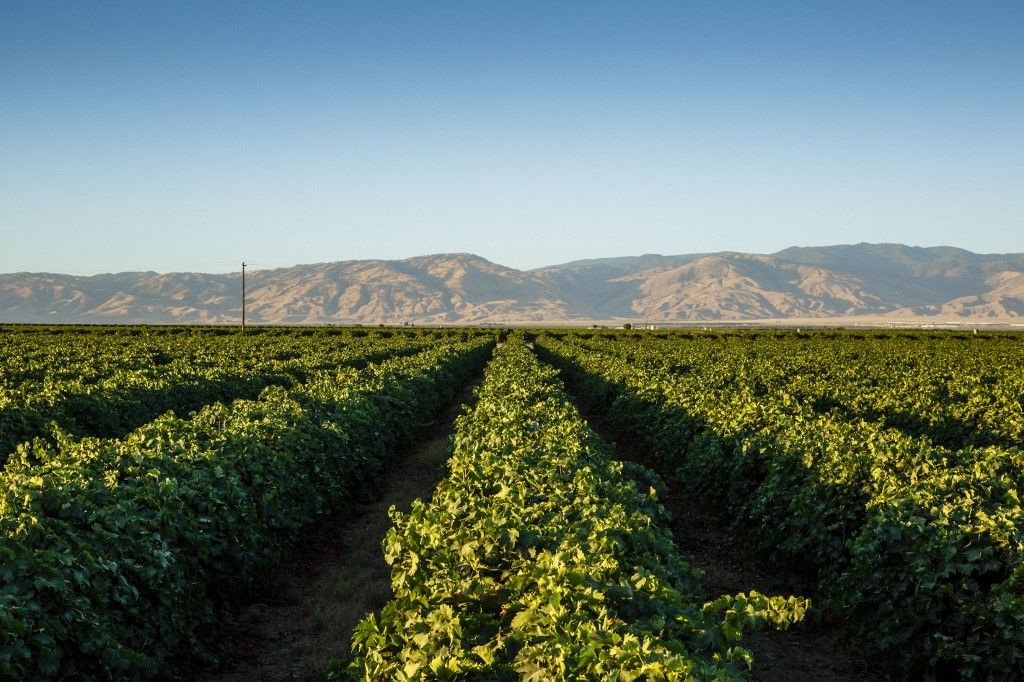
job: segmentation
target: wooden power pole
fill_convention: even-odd
[[[242,332],[244,335],[246,320],[246,289],[245,272],[246,264],[243,260],[242,265],[242,287],[241,326]]]

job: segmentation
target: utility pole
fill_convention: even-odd
[[[245,331],[246,305],[246,293],[245,272],[246,264],[243,260],[242,265],[242,303],[241,312],[242,316],[241,321],[241,326],[243,335]]]

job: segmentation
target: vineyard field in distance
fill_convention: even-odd
[[[880,330],[624,330],[362,327],[150,327],[0,326],[0,679],[217,679],[232,636],[225,625],[238,609],[275,584],[310,528],[384,494],[388,470],[430,433],[450,429],[448,459],[431,494],[390,512],[391,530],[373,539],[392,587],[381,608],[371,607],[318,678],[342,680],[758,680],[775,649],[758,649],[756,638],[828,631],[839,653],[867,662],[870,679],[1024,679],[1024,334]],[[714,517],[740,565],[769,565],[800,589],[767,592],[750,583],[724,593],[708,588],[676,516],[688,508]],[[475,385],[454,423],[449,415]]]

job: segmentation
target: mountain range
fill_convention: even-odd
[[[672,256],[650,255],[583,260],[521,272],[468,253],[440,254],[397,260],[358,260],[302,265],[247,273],[247,321],[266,324],[467,324],[531,322],[641,321],[658,322],[856,318],[867,317],[1007,321],[1024,316],[1024,254],[977,254],[958,248],[865,243],[822,247],[793,247],[769,255],[726,252]],[[87,276],[38,273],[0,273],[0,322],[127,323],[238,323],[241,309],[240,274],[128,272]]]

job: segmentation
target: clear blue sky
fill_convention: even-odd
[[[583,257],[724,250],[770,252],[792,245],[895,241],[918,245],[949,244],[984,252],[1024,251],[1024,2],[624,2],[618,3],[484,2],[5,2],[0,12],[0,272],[38,270],[80,273],[144,269],[225,271],[242,258],[261,266],[466,250],[523,269]]]

